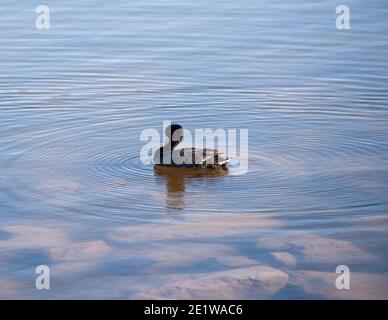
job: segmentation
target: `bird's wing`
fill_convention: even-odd
[[[226,164],[229,160],[216,150],[212,149],[185,148],[179,150],[181,156],[185,164],[192,164],[201,165],[205,163],[208,164]]]
[[[229,161],[230,163],[231,159],[226,157],[224,154],[220,153],[218,155],[218,164],[221,165],[226,165]]]

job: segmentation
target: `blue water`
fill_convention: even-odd
[[[0,18],[0,298],[50,299],[55,298],[196,298],[306,299],[388,298],[388,292],[388,69],[388,7],[384,0],[346,1],[350,9],[350,30],[337,30],[335,25],[337,1],[312,2],[307,0],[241,1],[222,0],[217,2],[176,0],[114,1],[91,0],[45,1],[51,12],[50,30],[36,30],[35,25],[37,1],[1,1]],[[234,168],[225,176],[200,177],[159,175],[139,160],[139,153],[144,143],[139,140],[142,129],[155,128],[161,132],[163,120],[176,121],[191,131],[197,128],[249,129],[249,170],[244,175]],[[338,290],[335,285],[335,270],[339,264],[350,268],[351,290]],[[51,272],[50,290],[37,290],[35,268],[39,265],[48,265]]]

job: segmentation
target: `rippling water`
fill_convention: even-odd
[[[223,0],[211,4],[207,1],[149,0],[137,3],[124,1],[45,1],[51,11],[51,30],[35,30],[35,1],[16,2],[2,0],[0,19],[0,297],[7,298],[218,298],[388,298],[388,292],[388,165],[388,41],[387,6],[384,1],[347,1],[351,11],[351,30],[335,29],[337,1],[317,2],[302,0],[292,4],[286,1]],[[176,176],[158,174],[140,161],[140,132],[145,128],[162,129],[162,120],[176,121],[191,131],[197,128],[249,128],[249,170],[243,175],[234,167],[224,176]],[[35,290],[35,267],[41,264],[51,266],[51,291]],[[351,271],[351,290],[337,290],[334,285],[336,265],[347,265]]]

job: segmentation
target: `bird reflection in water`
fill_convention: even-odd
[[[185,207],[185,184],[191,179],[206,179],[211,177],[224,176],[229,174],[229,171],[227,167],[219,167],[211,169],[187,168],[174,168],[155,165],[154,170],[157,176],[165,180],[166,186],[166,209],[175,210],[183,210]]]

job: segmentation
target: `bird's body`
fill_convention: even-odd
[[[154,160],[159,160],[159,162],[155,164],[172,167],[197,168],[212,168],[221,166],[225,166],[230,160],[224,156],[216,150],[212,149],[186,148],[179,149],[170,151],[166,151],[164,147],[162,147],[156,152]]]
[[[177,148],[177,146],[183,139],[183,128],[179,125],[171,125],[166,130],[166,134],[169,139],[169,143],[166,145],[158,149],[154,156],[154,161],[155,165],[167,167],[212,169],[213,168],[224,167],[230,160],[221,153],[216,150],[207,148],[203,149],[194,147],[190,148]],[[178,138],[174,140],[173,138]]]

